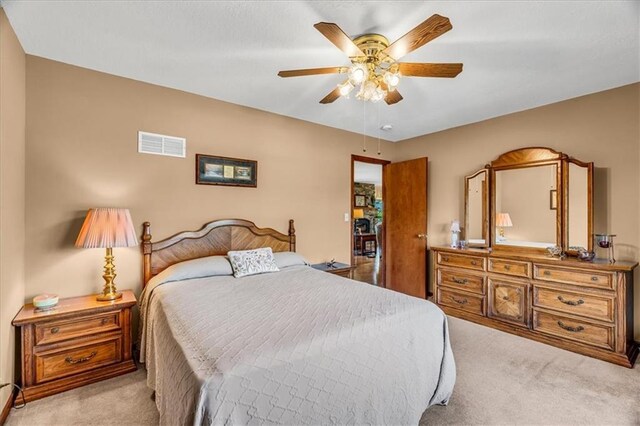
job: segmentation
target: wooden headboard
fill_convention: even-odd
[[[288,234],[284,234],[270,228],[260,228],[250,221],[239,219],[227,219],[209,222],[197,231],[185,231],[158,242],[151,242],[150,223],[146,221],[143,225],[142,247],[143,253],[143,272],[144,286],[154,276],[173,264],[187,260],[216,255],[226,255],[229,250],[245,250],[271,246],[274,252],[295,251],[296,245],[294,221],[289,219]]]

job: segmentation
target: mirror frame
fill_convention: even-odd
[[[483,168],[470,175],[465,176],[464,187],[465,194],[464,215],[465,213],[464,225],[465,239],[467,242],[468,247],[487,248],[490,246],[491,239],[489,223],[490,219],[490,210],[491,174],[489,168]],[[468,238],[469,222],[469,181],[482,173],[485,173],[485,181],[486,189],[485,193],[483,214],[485,219],[482,225],[482,233],[485,241],[483,244],[477,243],[470,243]]]
[[[564,229],[565,207],[565,192],[563,178],[566,174],[565,169],[565,161],[569,158],[561,153],[548,148],[537,147],[518,149],[504,153],[490,163],[490,176],[491,188],[490,195],[491,205],[490,209],[491,247],[496,251],[546,253],[546,249],[534,247],[501,245],[496,243],[496,190],[495,186],[496,178],[495,174],[499,171],[550,165],[556,165],[556,188],[558,192],[558,204],[556,214],[556,245],[564,248],[565,233]]]
[[[586,250],[593,251],[594,202],[594,162],[587,163],[570,157],[566,162],[563,175],[563,204],[565,207],[563,210],[563,223],[567,225],[562,228],[564,233],[563,238],[564,243],[563,248],[567,255],[577,256],[577,250],[569,250],[569,193],[570,189],[569,180],[569,164],[572,163],[576,165],[587,169],[587,245]]]

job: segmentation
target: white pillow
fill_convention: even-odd
[[[293,252],[277,252],[273,254],[277,267],[281,269],[293,266],[300,265],[309,265],[305,258],[297,253]]]
[[[238,278],[246,276],[270,272],[277,272],[279,269],[275,261],[272,250],[270,247],[240,251],[229,251],[227,254],[232,267],[234,277]]]
[[[224,256],[211,256],[207,257],[189,260],[177,263],[167,268],[157,275],[151,278],[157,285],[168,282],[211,276],[228,275],[232,275],[233,271],[229,260]]]

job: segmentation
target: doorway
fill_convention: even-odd
[[[352,155],[351,180],[351,225],[350,229],[351,247],[351,263],[355,268],[353,272],[353,279],[374,285],[384,287],[385,273],[385,258],[383,254],[385,238],[384,229],[384,215],[383,182],[384,168],[390,161]]]

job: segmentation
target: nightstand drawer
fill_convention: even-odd
[[[47,344],[83,336],[87,336],[99,333],[120,329],[120,311],[111,312],[66,320],[53,321],[35,325],[35,335],[36,345]]]
[[[112,335],[101,340],[90,343],[79,344],[72,347],[64,347],[38,353],[34,354],[35,362],[36,383],[41,383],[46,381],[60,378],[104,366],[116,363],[121,361],[121,346],[122,344],[120,335]]]

